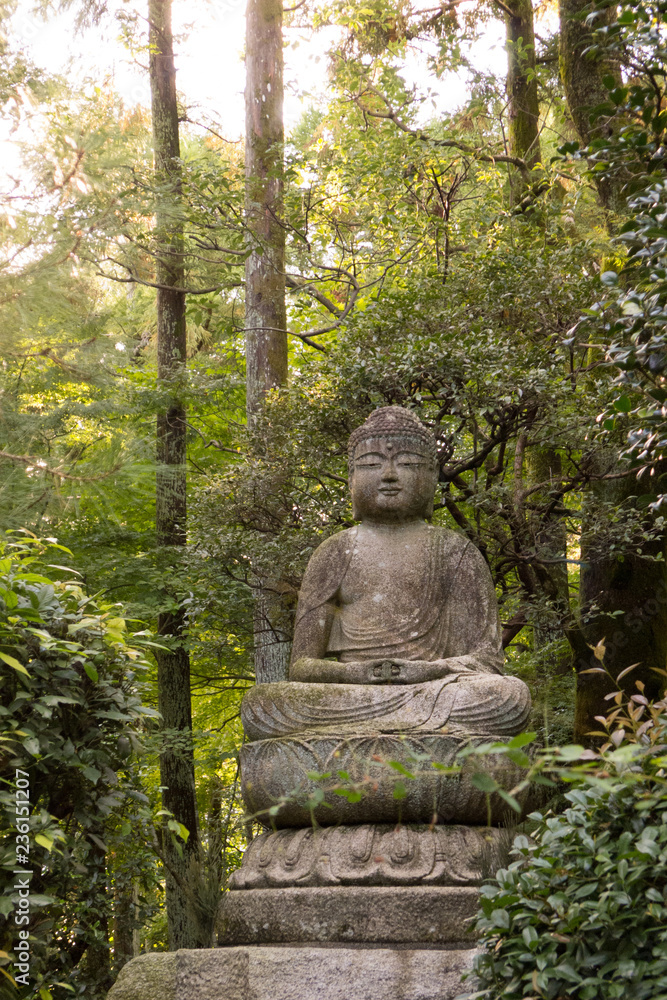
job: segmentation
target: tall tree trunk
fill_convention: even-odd
[[[595,522],[600,518],[593,509],[594,531],[582,533],[582,564],[580,580],[580,602],[581,628],[589,645],[594,646],[603,639],[606,649],[604,664],[614,678],[632,664],[639,663],[638,667],[623,678],[619,685],[627,694],[636,693],[635,680],[641,680],[646,686],[645,695],[650,698],[661,697],[665,679],[652,671],[654,667],[664,670],[667,665],[667,578],[665,562],[649,558],[665,552],[664,539],[644,545],[644,553],[610,554],[604,533]],[[581,672],[601,664],[591,654],[588,658],[579,657],[575,718],[575,739],[579,742],[590,742],[586,734],[600,728],[594,716],[607,714],[611,707],[604,697],[613,688],[605,674]],[[592,488],[592,506],[597,501],[612,509],[627,505],[628,498],[645,492],[633,475],[624,479],[601,481]]]
[[[139,898],[137,881],[122,874],[117,877],[114,894],[113,935],[114,975],[118,974],[122,967],[139,954],[138,920]]]
[[[592,9],[591,0],[559,0],[560,29],[559,34],[559,53],[560,72],[569,112],[578,136],[584,148],[596,138],[611,135],[612,128],[606,120],[599,118],[591,120],[591,111],[608,100],[608,91],[603,82],[603,76],[611,75],[621,82],[619,66],[600,53],[594,54],[586,51],[593,43],[593,28],[585,21]],[[613,179],[593,173],[602,205],[606,208],[618,208],[620,183],[614,183]],[[612,6],[601,10],[594,27],[602,27],[612,22],[616,15],[616,8]]]
[[[157,419],[156,535],[158,547],[176,553],[186,545],[186,410],[180,398],[186,362],[186,336],[182,222],[180,214],[180,146],[171,19],[171,0],[149,0],[150,79],[156,188],[158,193],[156,217],[157,265],[158,384],[161,392],[171,397]],[[189,837],[181,855],[173,846],[169,834],[163,839],[168,865],[166,885],[169,944],[171,949],[196,947],[198,942],[180,880],[186,880],[191,859],[199,853],[193,755],[189,655],[185,646],[185,616],[181,607],[159,613],[158,632],[169,649],[157,652],[159,705],[165,731],[165,743],[160,760],[163,805],[189,830]],[[174,879],[175,871],[182,879]]]
[[[536,622],[533,629],[534,643],[538,650],[553,641],[563,637],[565,627],[569,620],[569,591],[567,561],[567,538],[565,525],[561,514],[542,515],[534,533],[535,553],[540,560],[538,576],[548,605],[543,619]],[[540,484],[546,484],[540,492],[532,494],[532,504],[550,505],[550,482],[559,485],[562,479],[562,465],[560,456],[554,448],[533,446],[526,450],[526,461],[528,485],[533,488]]]
[[[533,9],[531,0],[507,0],[504,4],[508,61],[507,83],[510,154],[525,160],[529,168],[542,161],[539,135],[539,105],[537,84]],[[526,185],[523,177],[520,183],[519,190]]]
[[[246,285],[245,300],[247,411],[251,424],[267,391],[283,385],[287,378],[287,348],[285,294],[285,233],[282,225],[284,176],[283,73],[282,0],[248,0],[246,30],[246,84],[245,99],[246,121],[245,165],[246,185],[246,222],[251,252],[246,262]]]
[[[246,378],[248,423],[252,429],[266,393],[286,383],[288,362],[285,297],[285,232],[282,224],[284,171],[282,0],[248,0],[246,28],[246,134],[245,157],[246,189],[246,224],[251,252],[246,261],[245,278]],[[280,595],[280,582],[262,578],[257,591],[254,618],[255,677],[258,683],[281,681],[287,677],[289,656],[289,620]]]

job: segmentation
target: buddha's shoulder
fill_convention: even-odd
[[[467,553],[469,549],[474,548],[471,542],[464,536],[448,528],[437,525],[429,525],[427,527],[427,535],[431,539],[431,543],[435,545],[442,551],[452,556]]]
[[[320,558],[324,557],[328,558],[334,555],[349,555],[353,548],[357,535],[358,528],[345,528],[344,531],[337,531],[335,535],[330,535],[314,549],[311,559]]]
[[[439,565],[443,570],[450,571],[454,570],[471,579],[491,579],[488,565],[483,555],[471,540],[456,532],[440,526],[429,526],[433,541],[431,550],[436,552]]]
[[[324,559],[327,560],[338,557],[349,556],[354,546],[358,530],[356,526],[349,529],[345,529],[330,536],[320,543],[313,552],[310,558],[310,563],[318,562]]]
[[[337,590],[349,564],[356,534],[356,528],[352,528],[337,533],[324,540],[314,551],[309,559],[300,590],[299,603],[300,612],[297,616],[297,620],[311,608],[319,605],[330,599]]]

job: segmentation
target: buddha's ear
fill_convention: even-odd
[[[423,515],[425,519],[429,520],[433,517],[434,511],[434,498],[438,483],[439,477],[439,467],[436,462],[433,474],[433,482],[429,501],[426,503]]]
[[[348,484],[351,496],[352,502],[352,514],[353,520],[361,521],[361,518],[355,502],[355,498],[353,485],[354,477],[354,469],[352,468],[349,473],[348,480]]]

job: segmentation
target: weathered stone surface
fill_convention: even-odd
[[[467,757],[459,773],[449,773],[461,748],[471,743],[494,742],[495,736],[467,740],[442,734],[426,734],[417,736],[383,735],[341,738],[334,736],[307,736],[260,741],[246,744],[241,748],[242,793],[248,812],[279,827],[310,827],[314,818],[319,825],[378,823],[430,823],[434,820],[440,824],[496,825],[517,820],[516,814],[497,793],[489,796],[471,783],[472,776],[480,771],[489,774],[505,791],[514,788],[525,773],[502,754]],[[358,801],[340,794],[341,790],[362,793]],[[313,797],[322,791],[325,797],[312,811]],[[396,790],[405,797],[396,798]],[[340,771],[349,776],[341,779]]]
[[[114,986],[108,995],[109,1000],[187,1000],[230,1000],[237,997],[246,1000],[249,975],[248,949],[231,948],[226,950],[223,957],[217,950],[180,950],[176,952],[147,954],[133,960],[123,967]]]
[[[114,985],[108,995],[109,1000],[177,1000],[176,980],[178,960],[177,953],[154,953],[140,956],[123,967]]]
[[[386,660],[378,666],[364,664],[363,671],[369,674],[365,683],[301,683],[296,681],[256,685],[247,692],[243,700],[241,712],[244,729],[251,739],[279,737],[296,733],[337,734],[414,733],[443,731],[459,734],[484,734],[492,724],[498,737],[510,736],[520,731],[530,711],[530,697],[525,684],[518,678],[466,672],[422,681],[421,677],[429,668],[438,669],[433,663],[404,662],[395,668],[401,672],[397,680],[391,681],[392,660]],[[389,678],[386,684],[373,684],[370,674],[375,669],[388,672]]]
[[[293,886],[362,885],[481,885],[483,879],[507,864],[512,837],[508,830],[465,826],[364,825],[321,828],[287,829],[261,835],[253,840],[245,852],[242,867],[232,874],[229,885],[231,890]]]
[[[387,944],[443,944],[472,940],[471,920],[476,913],[479,893],[476,887],[395,886],[389,887],[332,886],[328,887],[236,890],[225,893],[220,907],[218,923],[218,940],[220,945],[323,942]]]
[[[470,949],[441,949],[325,947],[311,946],[263,947],[223,947],[212,951],[184,951],[143,956],[126,965],[108,996],[109,1000],[452,1000],[471,987],[461,984],[461,975],[471,967],[475,951]],[[151,982],[163,984],[161,993],[151,992]]]

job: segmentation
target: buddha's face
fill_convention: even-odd
[[[355,518],[389,522],[396,522],[427,517],[431,513],[436,480],[433,459],[419,438],[371,437],[359,443],[355,450],[350,482]]]

